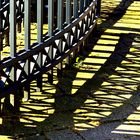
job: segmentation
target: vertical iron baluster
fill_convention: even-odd
[[[24,34],[25,40],[25,49],[28,51],[30,48],[30,0],[25,0],[24,3],[24,21],[25,35]]]
[[[53,34],[54,19],[54,0],[48,0],[48,35],[50,38]],[[53,83],[53,68],[49,71],[48,76],[48,81],[51,83]],[[53,45],[49,46],[50,48],[49,49],[49,53],[48,54],[51,60],[53,59]]]
[[[78,18],[79,4],[78,5],[79,1],[80,0],[73,0],[73,15],[74,19]],[[77,28],[76,26],[75,32],[76,40],[77,38]]]
[[[85,31],[88,30],[88,22],[89,18],[88,20],[89,16],[89,15],[88,13],[85,17]],[[84,4],[85,10],[89,5],[88,4],[88,0],[84,0]]]
[[[43,0],[37,0],[37,37],[38,43],[41,43],[43,40]]]
[[[66,0],[66,22],[68,25],[71,21],[71,0]]]
[[[48,35],[51,37],[53,35],[53,31],[54,17],[54,0],[48,0]]]
[[[16,55],[16,0],[10,0],[10,54],[11,58],[14,58]],[[11,95],[10,93],[10,96],[6,98],[9,98],[10,104],[12,104],[14,108],[15,111],[19,111],[19,106],[18,102],[20,101],[17,100],[19,96],[19,92],[18,91],[14,91]],[[16,70],[15,66],[13,66],[10,73],[10,77],[13,82],[16,82]]]
[[[57,26],[58,30],[62,30],[63,20],[63,0],[58,0],[58,4],[57,13]]]
[[[58,30],[62,30],[63,26],[63,0],[58,0],[57,7],[57,26]],[[63,68],[62,63],[61,61],[58,65],[57,74],[57,76],[61,76],[62,74],[62,66]],[[62,47],[63,43],[62,42],[62,38],[60,38],[58,46],[57,46],[60,52],[61,54],[62,52]]]
[[[13,59],[15,57],[16,53],[16,0],[11,0],[13,1],[10,0],[10,55]],[[15,70],[14,66],[11,71],[11,72],[10,76],[13,82],[16,80]]]
[[[66,24],[70,24],[71,20],[71,0],[66,0]],[[70,34],[72,33],[68,32],[68,36],[67,41],[68,47],[70,47]],[[68,67],[70,63],[70,57],[69,55],[66,59],[66,63]]]
[[[30,50],[30,0],[24,0],[24,26],[25,32],[24,36],[25,44],[25,50],[28,51]],[[27,101],[30,97],[30,81],[27,81],[24,89],[24,100]],[[26,63],[24,67],[25,71],[27,74],[28,76],[30,73],[30,61],[29,59],[24,63]]]
[[[74,19],[78,18],[79,5],[77,4],[79,3],[78,0],[73,0],[73,15]],[[76,42],[77,40],[77,35],[78,27],[76,25],[74,33],[75,39]],[[74,59],[72,60],[76,61],[77,51],[76,49],[73,53],[73,57]]]
[[[16,0],[10,0],[10,55],[11,57],[15,57],[16,53]]]
[[[86,0],[80,0],[80,13],[83,13],[85,9],[85,4]],[[81,26],[80,32],[80,36],[78,37],[83,36],[84,20],[84,18],[81,22],[80,28]],[[78,48],[78,53],[80,54],[84,53],[83,52],[84,41]]]
[[[43,0],[37,0],[37,37],[38,43],[41,43],[43,40]],[[40,73],[37,79],[37,91],[41,91],[42,89],[42,73]],[[42,54],[43,53],[39,52],[38,60],[37,61],[40,68],[41,68],[42,64]]]

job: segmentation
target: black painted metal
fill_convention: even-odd
[[[37,79],[39,89],[41,89],[40,79],[41,79],[43,73],[48,72],[50,76],[51,81],[53,81],[52,77],[53,71],[54,66],[59,66],[57,67],[61,72],[62,66],[62,62],[64,59],[68,60],[64,63],[70,64],[71,53],[74,53],[83,42],[85,41],[96,25],[96,24],[100,9],[100,0],[74,0],[72,1],[68,0],[62,1],[64,0],[48,0],[48,15],[46,16],[48,19],[43,19],[43,9],[40,8],[43,7],[43,0],[36,0],[37,4],[37,28],[38,32],[37,37],[37,42],[31,45],[30,44],[30,27],[31,21],[30,17],[31,13],[30,5],[31,5],[30,0],[10,0],[10,5],[9,7],[9,3],[3,4],[3,8],[0,9],[0,13],[2,17],[2,21],[0,21],[1,40],[2,42],[2,35],[4,31],[8,28],[10,23],[10,42],[11,53],[10,57],[4,59],[0,61],[0,72],[1,82],[3,86],[0,87],[0,98],[4,98],[7,95],[12,93],[15,98],[17,94],[16,91],[24,89],[29,99],[30,89],[29,85],[32,80]],[[25,35],[24,42],[25,40],[25,45],[23,50],[17,53],[16,48],[16,25],[20,16],[20,19],[24,18],[24,25]],[[44,20],[48,20],[48,33],[44,35],[42,34],[43,22]],[[10,6],[10,18],[10,22],[9,21],[9,9]],[[56,26],[54,20],[56,20],[57,25]],[[57,14],[54,13],[57,12]]]

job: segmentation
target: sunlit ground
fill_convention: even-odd
[[[52,138],[56,137],[63,140],[64,136],[59,137],[64,129],[66,131],[76,134],[77,139],[80,137],[84,137],[89,140],[97,139],[102,140],[116,137],[121,139],[125,137],[127,139],[136,137],[140,135],[140,96],[139,92],[140,88],[139,84],[140,78],[140,52],[139,54],[140,46],[140,25],[138,21],[140,20],[140,1],[134,1],[129,7],[124,15],[117,21],[111,21],[104,23],[105,19],[100,20],[101,27],[104,31],[100,38],[90,52],[87,57],[78,62],[71,69],[63,71],[63,76],[58,79],[54,71],[54,84],[52,85],[47,83],[47,75],[43,75],[43,92],[36,92],[36,83],[34,80],[31,84],[31,99],[27,102],[23,102],[20,108],[21,112],[20,119],[20,124],[15,128],[14,133],[22,133],[29,134],[33,132],[39,132],[43,130],[47,138]],[[104,0],[102,6],[104,12],[104,2],[108,3],[109,7],[112,6],[112,8],[119,4],[120,0],[114,1]],[[11,136],[8,132],[2,131],[0,139],[3,139],[5,135]],[[69,138],[72,136],[69,132]]]

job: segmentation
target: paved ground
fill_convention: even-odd
[[[49,85],[46,81],[46,75],[44,75],[43,82],[43,93],[39,92],[36,92],[36,84],[34,81],[31,86],[31,98],[29,102],[23,102],[21,109],[20,122],[16,122],[11,127],[7,121],[4,126],[0,125],[0,139],[46,140],[44,139],[51,140],[140,140],[140,83],[139,85],[140,77],[140,32],[140,1],[135,1],[133,2],[128,0],[125,4],[121,3],[121,0],[102,0],[102,13],[97,32],[93,40],[97,44],[93,46],[93,42],[89,42],[90,51],[85,52],[85,56],[80,56],[74,66],[69,69],[64,71],[62,78],[58,78],[54,75],[55,80],[54,85]]]

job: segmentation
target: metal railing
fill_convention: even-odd
[[[10,21],[9,23],[10,8],[10,4],[9,0],[1,0],[0,3],[0,49],[2,52],[3,46],[3,38],[5,38],[6,45],[9,45],[9,25]],[[21,24],[24,13],[24,1],[22,0],[16,0],[16,18],[18,19],[16,19],[18,23],[18,30],[20,33],[21,27],[20,23]]]
[[[42,89],[42,74],[48,72],[48,81],[53,83],[53,70],[55,66],[57,66],[58,74],[62,69],[64,64],[69,65],[71,58],[75,57],[76,51],[77,53],[83,43],[88,37],[91,34],[97,23],[97,19],[100,13],[100,6],[101,0],[48,0],[47,4],[43,4],[43,0],[34,0],[35,4],[38,8],[33,12],[36,12],[37,32],[37,42],[31,44],[31,5],[33,1],[29,0],[10,0],[9,3],[3,5],[0,10],[1,17],[0,26],[1,51],[2,51],[3,37],[4,32],[8,29],[10,56],[5,58],[0,61],[0,98],[8,98],[10,103],[15,107],[15,111],[18,111],[19,98],[23,97],[28,100],[30,97],[30,82],[33,80],[37,80],[37,85],[40,90]],[[24,23],[24,41],[25,43],[23,49],[17,53],[17,45],[16,41],[17,31],[18,30],[17,25],[22,22]],[[45,21],[48,26],[48,32],[45,34],[43,34],[43,25]]]

